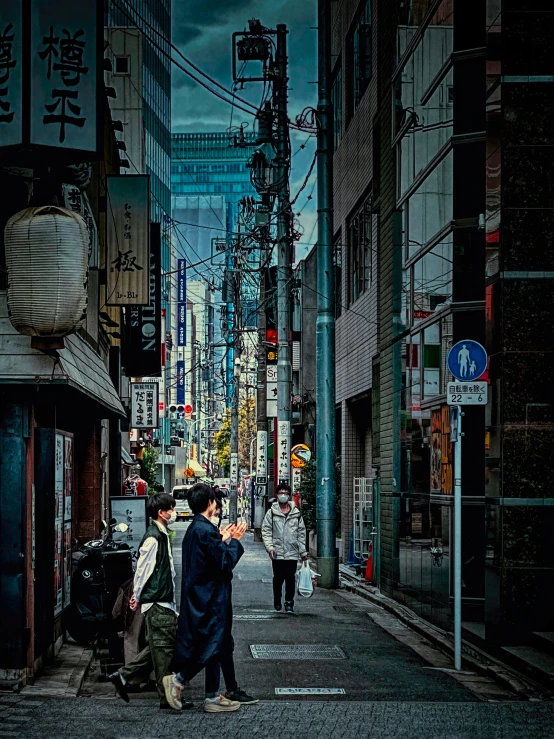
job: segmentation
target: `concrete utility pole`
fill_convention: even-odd
[[[239,425],[240,385],[241,362],[240,358],[241,346],[240,334],[242,329],[241,294],[241,287],[240,270],[238,266],[241,244],[239,235],[237,243],[233,244],[232,257],[232,295],[234,307],[232,329],[231,333],[234,359],[233,364],[231,407],[230,463],[230,480],[229,519],[230,523],[236,522],[238,514],[239,451]]]
[[[317,569],[321,575],[320,586],[328,588],[335,588],[337,571],[335,505],[336,490],[335,479],[335,332],[333,241],[333,121],[330,94],[330,65],[331,55],[330,0],[318,0],[318,148],[317,171],[318,192],[317,301],[316,347],[316,495],[317,541]]]
[[[291,281],[292,277],[291,215],[289,188],[289,174],[290,160],[288,124],[287,29],[284,24],[277,24],[277,32],[275,66],[275,75],[273,83],[273,94],[274,108],[277,118],[276,158],[274,163],[277,198],[277,232],[278,264],[277,273],[278,353],[277,376],[278,402],[278,435],[275,447],[278,461],[279,481],[290,483],[291,411],[292,373],[290,340]]]
[[[266,444],[265,453],[266,467],[265,484],[255,478],[255,489],[256,495],[254,529],[254,536],[256,541],[261,541],[261,528],[265,511],[265,503],[267,487],[267,433],[268,429],[267,412],[267,387],[266,383],[267,361],[265,341],[266,341],[265,271],[260,272],[258,318],[257,384],[257,400],[256,404],[257,420],[257,439],[266,438]],[[260,245],[260,269],[265,263],[267,257],[264,241]],[[258,446],[255,452],[259,455]]]

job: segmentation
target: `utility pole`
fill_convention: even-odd
[[[240,333],[242,329],[241,296],[241,285],[239,263],[241,244],[239,235],[237,241],[233,246],[231,259],[232,267],[232,297],[235,308],[232,315],[232,330],[231,335],[233,350],[233,372],[231,390],[230,471],[229,523],[237,522],[238,512],[239,451],[239,418],[241,362],[240,358],[241,346]]]
[[[290,157],[288,124],[287,29],[285,24],[277,24],[275,74],[273,82],[273,100],[277,121],[276,156],[274,164],[277,196],[277,238],[278,260],[277,278],[278,348],[277,379],[278,401],[278,436],[275,448],[278,459],[279,482],[290,483],[291,413],[292,372],[290,342],[290,324],[292,265],[291,230],[291,214],[289,190],[289,177]]]
[[[317,181],[318,229],[317,267],[316,375],[316,488],[317,548],[317,567],[321,577],[320,583],[322,587],[335,588],[337,574],[335,504],[336,493],[335,478],[335,333],[333,241],[333,121],[330,94],[330,65],[331,55],[330,0],[318,0],[318,135]]]
[[[261,528],[265,512],[265,503],[268,480],[267,464],[268,432],[267,409],[267,359],[265,341],[266,343],[266,316],[265,271],[261,269],[267,258],[266,254],[265,241],[260,242],[260,271],[258,321],[257,389],[257,401],[256,405],[257,419],[257,437],[256,452],[258,459],[260,455],[260,447],[263,447],[263,457],[265,464],[265,475],[261,475],[259,480],[256,469],[255,487],[256,495],[254,529],[254,537],[256,541],[261,541]]]
[[[233,210],[232,203],[226,202],[226,267],[224,279],[224,284],[227,294],[223,301],[226,305],[227,337],[227,344],[226,367],[225,375],[226,379],[226,408],[232,407],[232,392],[234,357],[234,306],[227,279],[232,274],[233,266],[233,233],[234,229]]]

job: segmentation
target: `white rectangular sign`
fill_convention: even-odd
[[[231,486],[235,486],[238,484],[239,464],[238,454],[234,453],[231,453],[230,458],[230,480]]]
[[[106,217],[107,245],[107,305],[150,305],[150,216],[149,212],[150,188],[148,175],[108,175],[107,180],[107,213]]]
[[[487,398],[488,386],[487,382],[472,382],[466,383],[459,381],[447,383],[447,403],[450,405],[487,405]]]
[[[290,480],[290,421],[279,421],[277,425],[278,427],[277,442],[277,448],[278,482],[282,481],[289,482]]]
[[[292,489],[293,493],[299,491],[301,482],[301,468],[292,468]]]
[[[267,484],[267,441],[268,435],[267,431],[257,431],[257,440],[256,447],[257,451],[256,462],[256,483],[259,485],[263,485]]]
[[[150,429],[159,427],[159,400],[158,395],[159,387],[158,383],[144,383],[131,383],[130,387],[131,399],[131,419],[130,426],[137,429],[146,428]]]

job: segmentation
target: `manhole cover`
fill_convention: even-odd
[[[271,644],[261,645],[250,645],[251,652],[254,659],[305,660],[314,660],[345,659],[346,656],[342,649],[335,645],[325,645],[311,644],[301,645],[279,644]]]

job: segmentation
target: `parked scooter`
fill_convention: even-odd
[[[81,646],[88,646],[99,637],[107,638],[110,644],[110,653],[118,642],[112,618],[112,609],[117,596],[119,587],[133,576],[133,563],[132,554],[127,544],[113,539],[114,532],[124,533],[128,528],[127,524],[111,519],[109,523],[102,522],[100,538],[92,540],[79,547],[72,555],[71,605],[64,613],[64,625],[71,637]]]

